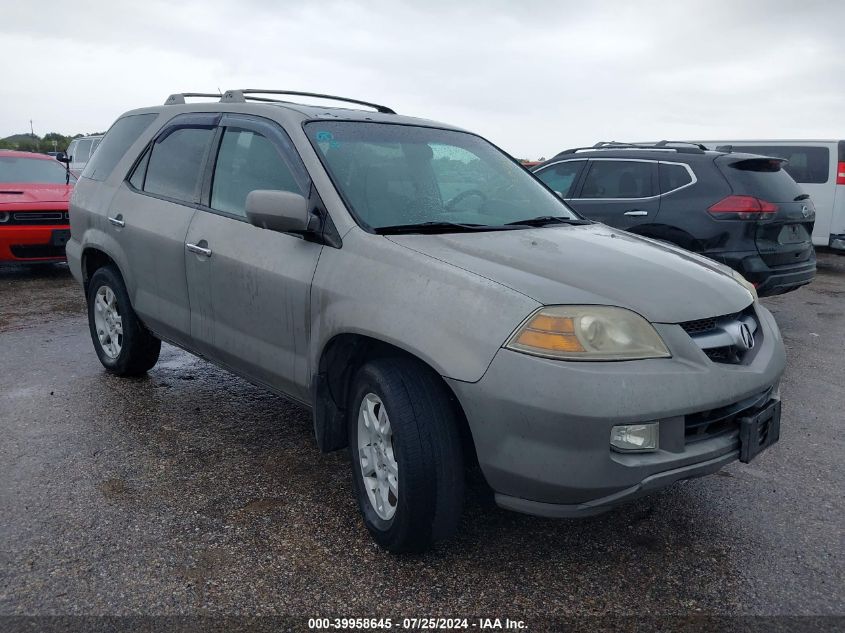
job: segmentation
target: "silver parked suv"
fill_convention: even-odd
[[[730,269],[692,253],[582,219],[535,177],[482,137],[439,123],[400,116],[383,106],[334,97],[360,109],[315,107],[282,101],[305,93],[235,90],[212,102],[185,104],[185,95],[172,95],[164,106],[131,111],[116,120],[85,169],[72,197],[68,262],[86,291],[92,340],[103,366],[119,375],[138,375],[155,366],[163,339],[312,408],[317,444],[323,452],[349,447],[354,487],[366,526],[379,544],[393,551],[420,550],[457,529],[464,499],[464,466],[477,462],[500,507],[543,516],[571,517],[591,514],[676,481],[711,473],[735,459],[747,461],[779,439],[779,380],[784,368],[784,346],[772,315],[757,302],[753,287]]]

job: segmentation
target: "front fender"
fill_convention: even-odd
[[[527,296],[476,274],[399,245],[384,237],[354,229],[345,235],[342,249],[324,248],[317,268],[312,288],[311,316],[310,374],[316,372],[323,349],[332,338],[341,334],[357,334],[391,344],[422,360],[442,376],[468,382],[479,381],[498,350],[520,323],[541,304]]]

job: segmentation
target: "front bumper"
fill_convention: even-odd
[[[28,226],[11,225],[0,227],[0,261],[25,263],[52,262],[65,261],[64,245],[58,245],[53,242],[54,231],[70,231],[69,225],[50,225]]]
[[[772,315],[758,304],[756,310],[761,329],[758,347],[746,365],[713,363],[679,325],[658,324],[654,325],[673,353],[673,358],[615,362],[568,362],[542,359],[501,348],[482,379],[475,384],[448,380],[463,408],[471,429],[481,468],[500,506],[542,516],[580,516],[594,514],[623,501],[678,481],[711,473],[739,457],[738,426],[714,426],[712,435],[689,436],[691,425],[708,412],[744,412],[743,407],[753,407],[777,397],[776,388],[786,363],[783,344]],[[660,449],[650,453],[619,453],[610,450],[609,442],[612,425],[660,420]]]

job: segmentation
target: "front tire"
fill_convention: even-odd
[[[439,377],[426,367],[410,359],[379,359],[365,365],[356,373],[348,409],[349,447],[353,473],[353,486],[364,522],[375,541],[388,550],[399,553],[425,550],[433,543],[449,537],[457,530],[463,505],[464,493],[463,459],[454,403]]]
[[[161,341],[152,334],[140,321],[132,308],[125,285],[119,272],[112,266],[105,266],[95,271],[88,284],[88,314],[89,328],[96,352],[101,363],[109,371],[120,376],[135,376],[144,374],[156,364],[160,353]]]

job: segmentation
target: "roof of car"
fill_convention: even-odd
[[[0,150],[0,157],[9,157],[28,158],[55,161],[54,157],[44,154],[32,152],[13,150]]]
[[[772,145],[791,144],[824,143],[837,143],[841,139],[741,139],[737,140],[703,140],[694,142],[705,144],[749,144],[753,145],[760,144]]]
[[[205,93],[178,93],[169,97],[164,105],[137,109],[125,114],[137,114],[149,112],[171,112],[175,114],[190,112],[206,112],[251,113],[278,118],[280,113],[286,118],[299,121],[318,120],[336,120],[387,123],[433,127],[462,131],[461,128],[435,121],[397,114],[390,108],[376,104],[343,97],[296,92],[247,90],[226,91],[224,95]],[[326,99],[349,102],[361,107],[345,107],[305,104],[296,102],[299,95],[308,98]],[[187,103],[185,98],[199,97],[216,100]],[[258,94],[271,94],[273,98],[259,97]]]
[[[593,159],[597,158],[606,159],[627,159],[660,161],[674,163],[692,163],[719,160],[727,160],[730,164],[751,159],[767,158],[780,161],[784,163],[789,162],[784,159],[763,154],[754,154],[746,152],[727,152],[710,150],[694,153],[678,153],[665,150],[649,149],[597,149],[595,150],[581,151],[570,153],[562,153],[538,165],[530,167],[530,171],[537,171],[549,165],[567,161]]]
[[[642,159],[661,160],[673,162],[682,162],[707,158],[711,159],[724,153],[711,150],[706,150],[694,153],[678,152],[671,149],[631,148],[625,148],[609,149],[590,149],[567,153],[561,153],[545,162],[559,162],[563,160],[575,160],[591,158],[626,158],[631,159],[638,158]]]

